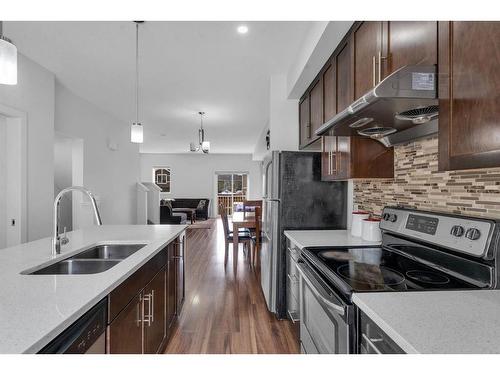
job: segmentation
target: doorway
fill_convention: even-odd
[[[217,214],[220,215],[219,206],[223,206],[225,211],[228,215],[232,215],[234,211],[240,205],[242,208],[243,201],[248,199],[248,173],[244,172],[234,173],[225,173],[221,172],[216,174],[217,190]]]
[[[27,163],[26,114],[15,109],[0,104],[0,248],[15,246],[27,241]]]

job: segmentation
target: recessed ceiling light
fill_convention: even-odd
[[[248,27],[245,25],[239,25],[237,29],[238,33],[242,34],[246,34],[248,31]]]

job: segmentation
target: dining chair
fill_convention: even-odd
[[[251,263],[254,268],[258,265],[257,258],[259,254],[261,245],[262,238],[261,229],[261,221],[262,211],[261,207],[257,206],[255,208],[255,232],[252,236],[251,249]]]
[[[246,215],[246,211],[247,213],[246,207],[260,207],[261,211],[262,209],[262,200],[244,200],[243,203],[243,212],[244,218]]]
[[[229,244],[233,244],[233,237],[234,233],[229,227],[229,222],[226,209],[223,205],[219,205],[219,212],[220,212],[223,225],[224,232],[225,246],[225,251],[224,266],[228,265],[227,264],[229,248]],[[251,234],[249,230],[245,228],[240,228],[237,233],[239,242],[243,243],[244,251],[247,246],[248,248],[252,239]]]

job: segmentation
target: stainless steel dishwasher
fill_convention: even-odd
[[[105,354],[106,350],[106,339],[105,334],[106,330],[107,306],[107,298],[105,298],[87,312],[74,323],[39,352],[41,354]]]

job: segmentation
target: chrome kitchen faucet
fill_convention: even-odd
[[[53,226],[52,253],[53,256],[60,254],[61,246],[61,242],[63,245],[69,242],[69,239],[64,235],[61,239],[59,232],[59,205],[62,198],[66,193],[73,191],[79,191],[87,195],[91,202],[94,212],[96,223],[99,227],[102,223],[95,198],[91,192],[85,188],[80,186],[74,186],[63,189],[56,197],[54,203]]]

